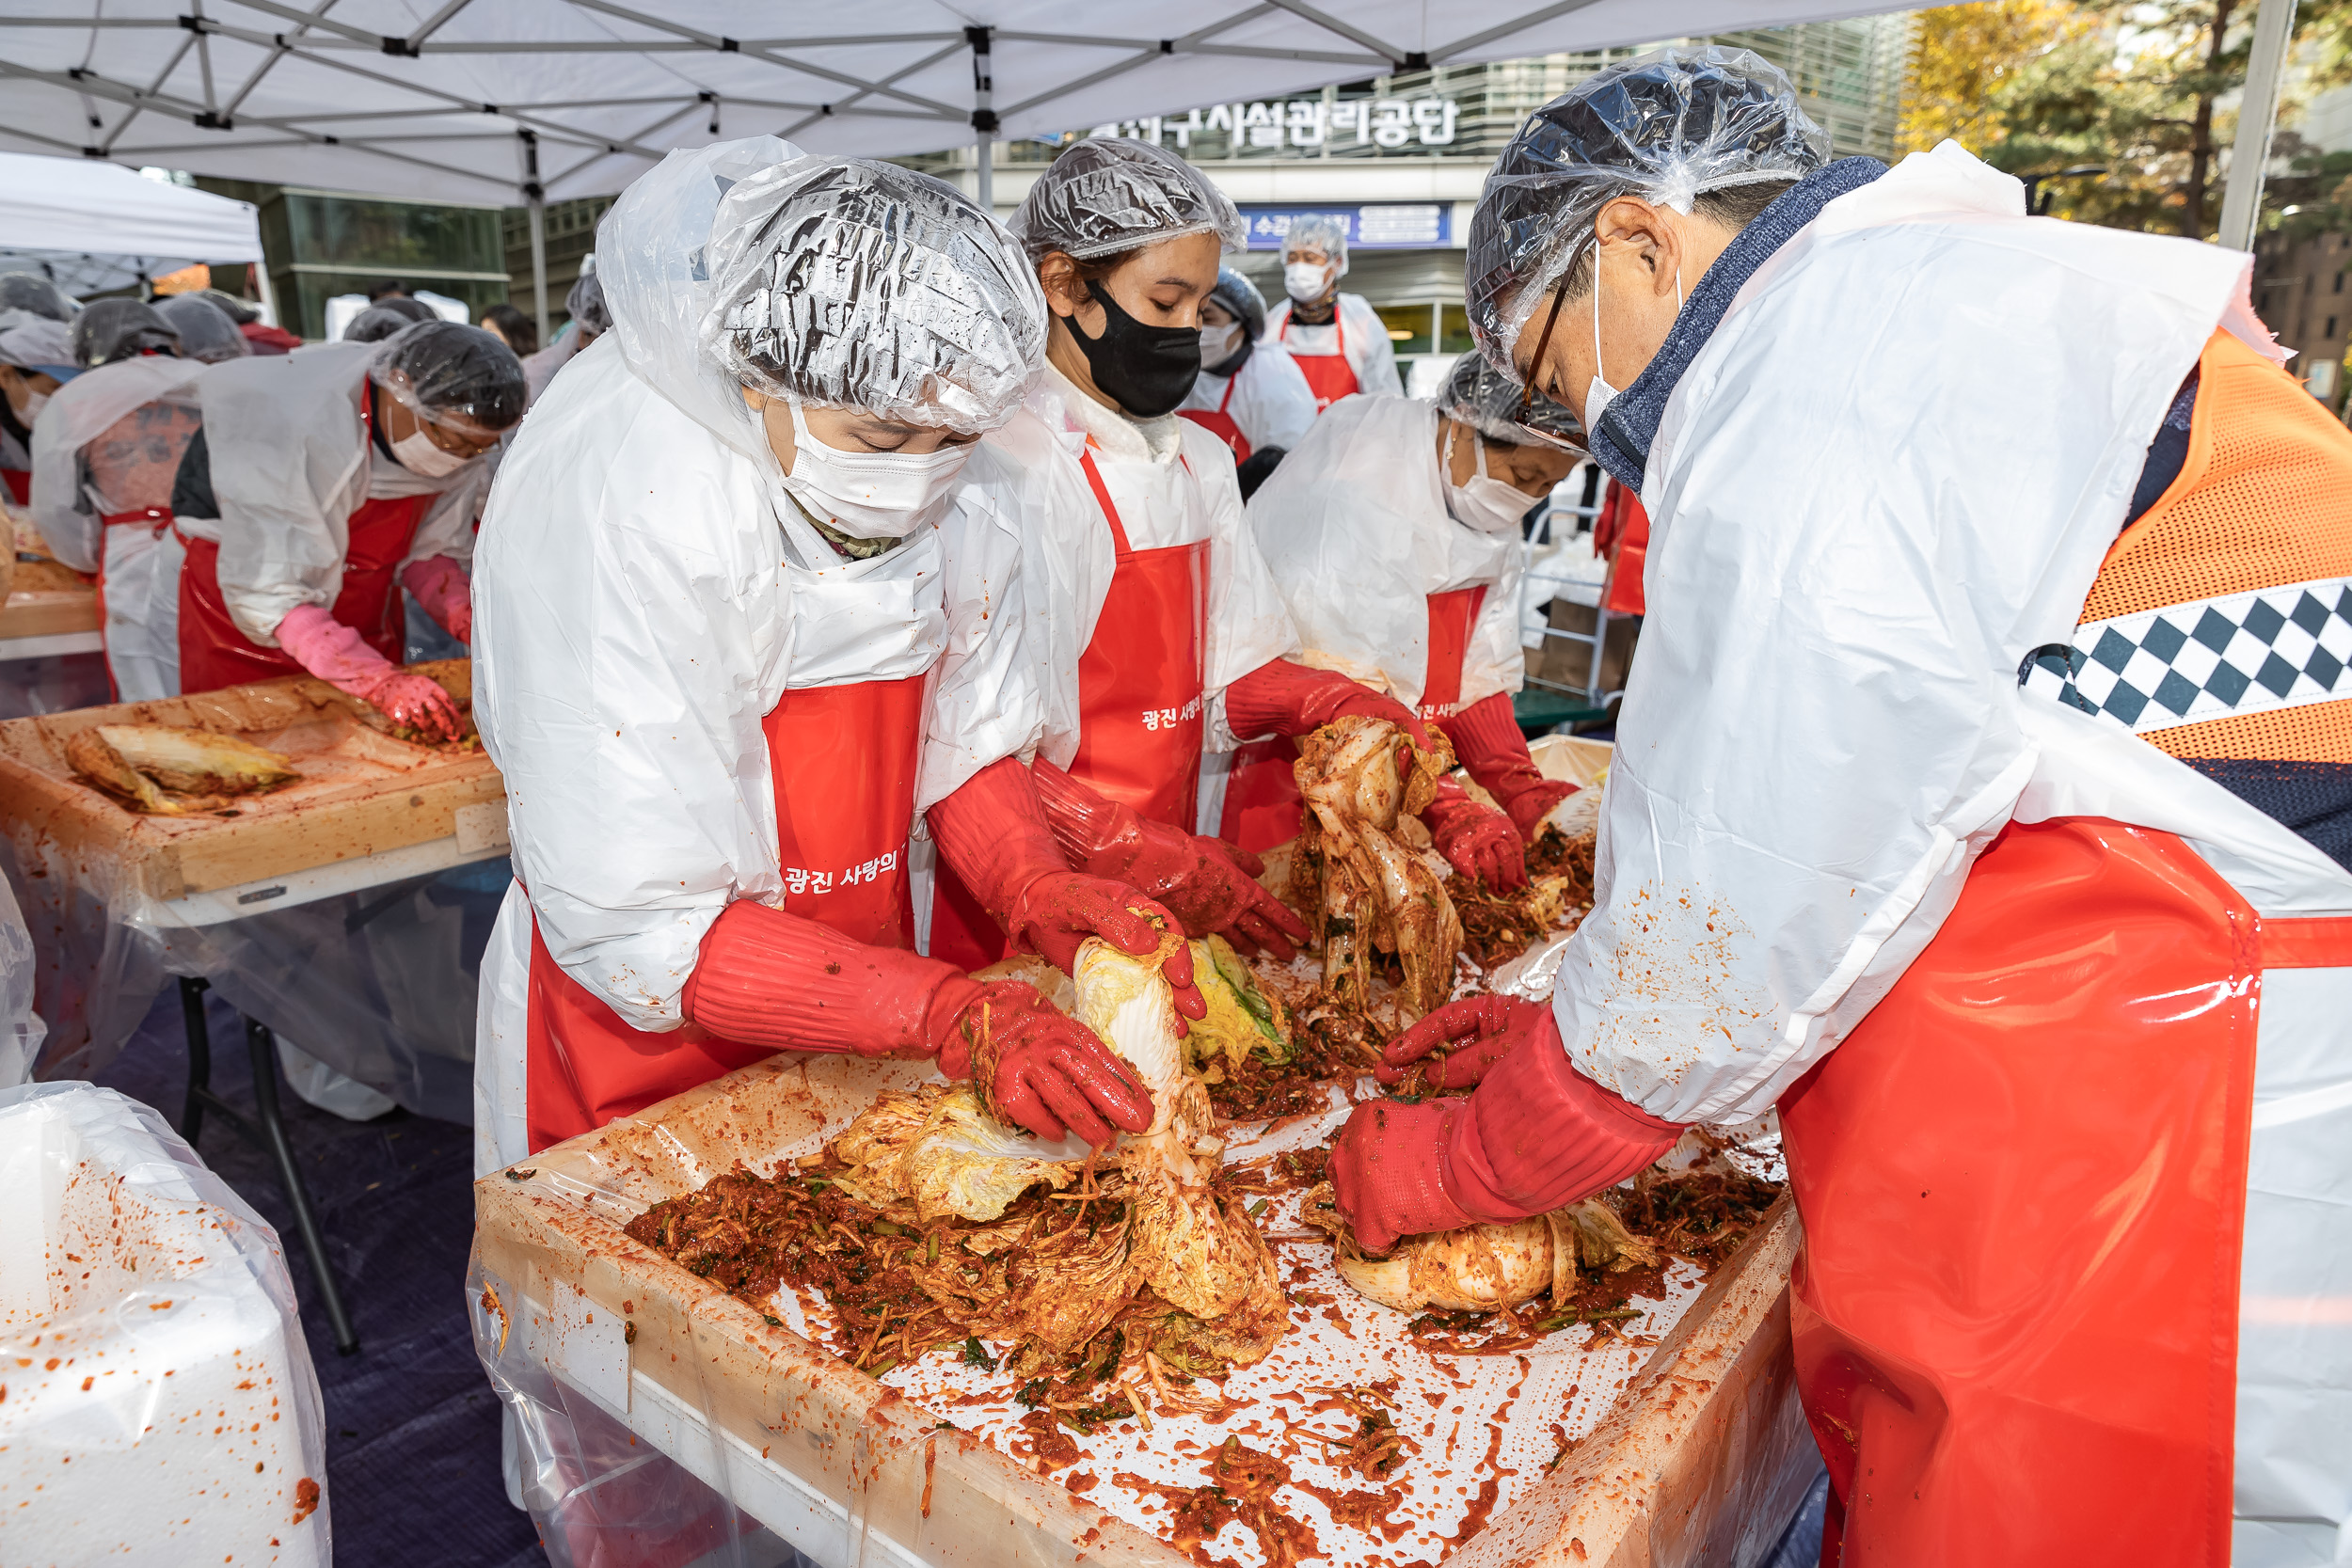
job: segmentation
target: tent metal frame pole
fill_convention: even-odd
[[[998,119],[993,107],[993,30],[987,25],[976,25],[965,28],[965,37],[973,54],[975,94],[971,122],[976,137],[977,170],[976,199],[982,211],[993,216],[993,144],[998,129]]]
[[[2249,252],[2254,246],[2263,188],[2275,129],[2281,78],[2292,44],[2296,0],[2260,0],[2234,143],[2227,175],[2217,242],[2223,247]]]
[[[529,233],[532,264],[533,310],[539,342],[544,346],[551,341],[549,324],[546,256],[545,193],[540,178],[536,132],[526,129],[517,133],[523,145],[526,177],[523,189],[527,198]]]

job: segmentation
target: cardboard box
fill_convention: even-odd
[[[1547,636],[1532,675],[1550,687],[1581,691],[1588,689],[1592,649],[1590,643]],[[1602,647],[1600,689],[1604,693],[1622,690],[1632,657],[1638,628],[1635,618],[1612,615]],[[1598,615],[1596,608],[1555,597],[1548,608],[1548,624],[1551,628],[1591,637]]]

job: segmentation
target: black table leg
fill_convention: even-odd
[[[278,1162],[303,1244],[309,1255],[339,1354],[348,1355],[357,1353],[358,1344],[330,1269],[305,1182],[283,1128],[278,1090],[278,1069],[272,1034],[265,1025],[247,1018],[246,1032],[262,1142]]]
[[[180,1133],[193,1149],[200,1135],[205,1092],[209,1090],[210,1056],[208,1025],[205,1018],[204,994],[209,989],[208,982],[200,977],[182,977],[179,982],[189,1056],[189,1076]]]

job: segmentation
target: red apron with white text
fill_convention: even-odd
[[[1948,919],[1883,1002],[1780,1102],[1788,1159],[1806,1238],[1793,1275],[1791,1321],[1800,1393],[1836,1492],[1822,1561],[1850,1567],[2109,1563],[2165,1568],[2226,1564],[2230,1556],[2238,1306],[2257,1016],[2264,969],[2352,964],[2352,920],[2260,920],[2242,896],[2175,836],[2090,817],[2009,827],[1976,863]]]
[[[1361,390],[1359,380],[1346,356],[1343,314],[1335,303],[1332,321],[1336,352],[1327,356],[1306,356],[1292,350],[1292,355],[1315,396],[1318,414],[1339,400]],[[1287,348],[1287,336],[1292,323],[1290,315],[1286,314],[1281,336]]]
[[[1080,739],[1069,774],[1148,818],[1191,832],[1195,828],[1204,721],[1205,640],[1210,574],[1210,541],[1140,550],[1133,548],[1089,449],[1082,465],[1113,536],[1117,565],[1091,640],[1079,662]],[[930,956],[969,970],[995,961],[1006,954],[1005,934],[968,888],[943,863],[936,882]]]
[[[1237,751],[1229,777],[1219,825],[1219,835],[1255,853],[1295,839],[1301,830],[1303,804],[1293,766],[1298,754],[1294,737],[1279,736],[1245,744]],[[1424,720],[1448,718],[1458,710],[1468,641],[1487,590],[1484,584],[1427,595],[1428,626],[1422,693],[1419,713]]]
[[[342,588],[329,612],[336,621],[359,632],[370,646],[396,665],[405,657],[405,627],[403,601],[395,591],[395,573],[408,552],[417,528],[436,493],[368,500],[349,515]],[[179,637],[183,692],[187,694],[305,673],[302,666],[281,649],[262,647],[250,641],[230,618],[217,580],[218,544],[182,533],[187,555],[181,578]]]
[[[858,942],[902,949],[912,946],[913,919],[906,847],[912,821],[927,676],[789,690],[765,720],[787,912],[814,919]],[[527,1015],[528,1135],[533,1153],[770,1055],[768,1049],[725,1041],[691,1024],[665,1034],[636,1030],[558,966],[543,943],[534,917]]]
[[[1216,436],[1232,450],[1236,464],[1243,462],[1251,454],[1250,444],[1228,411],[1238,378],[1238,372],[1227,379],[1227,386],[1216,410],[1195,409],[1180,410],[1181,416],[1200,425]]]

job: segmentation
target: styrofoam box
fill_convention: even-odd
[[[148,1106],[87,1084],[52,1084],[0,1091],[0,1557],[10,1568],[82,1563],[324,1565],[331,1560],[321,1401],[278,1237]]]

